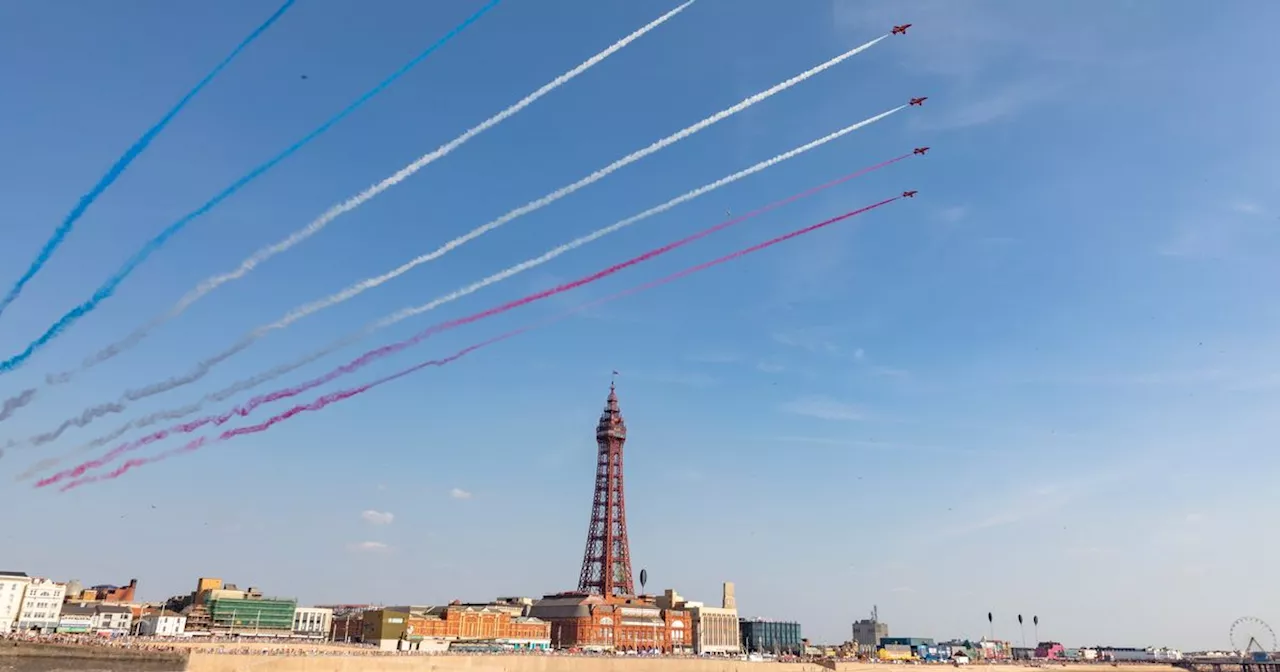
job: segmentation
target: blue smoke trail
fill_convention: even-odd
[[[174,235],[195,219],[211,210],[228,197],[310,142],[384,89],[497,5],[502,0],[490,0],[487,4],[451,30],[417,56],[316,129],[274,157],[252,170],[197,209],[170,225],[148,242],[137,252],[86,301],[69,311],[22,351],[0,363],[0,374],[10,371],[23,364],[33,354],[82,317],[96,308],[100,302],[113,295],[119,284],[125,279],[154,252],[158,250]]]
[[[293,5],[296,0],[287,0],[280,8],[246,38],[154,125],[143,134],[114,164],[91,190],[82,196],[77,204],[66,217],[32,262],[30,266],[0,302],[0,315],[19,295],[25,286],[41,269],[70,232],[74,224],[94,201],[101,195],[150,144],[176,115],[243,50],[263,33]]]

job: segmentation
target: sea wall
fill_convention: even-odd
[[[886,664],[844,663],[822,665],[814,663],[755,663],[738,660],[652,659],[643,658],[543,656],[365,656],[317,655],[313,656],[233,655],[193,652],[188,663],[188,672],[543,672],[829,672],[834,668],[836,672],[888,672]],[[1053,665],[1043,667],[1073,672],[1180,672],[1170,666],[1160,665],[1123,666],[1074,664],[1069,667]],[[1028,668],[1017,666],[995,666],[976,665],[965,668],[977,672],[1025,672]],[[933,666],[939,670],[952,668],[948,666]]]
[[[794,663],[752,663],[738,660],[650,659],[645,658],[599,657],[477,655],[473,656],[320,656],[294,657],[263,655],[224,655],[193,652],[187,668],[189,672],[378,672],[828,672],[829,668],[816,664]]]
[[[0,670],[18,672],[51,672],[59,670],[88,670],[116,672],[180,672],[188,667],[187,653],[141,649],[16,641],[0,641]]]

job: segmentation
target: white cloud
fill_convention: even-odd
[[[841,402],[827,397],[817,396],[809,396],[784,403],[781,407],[782,411],[793,414],[827,420],[850,421],[863,420],[866,416],[865,411],[857,405]]]
[[[760,361],[756,367],[759,371],[766,373],[782,373],[786,368],[781,364],[768,361]]]
[[[449,494],[451,498],[463,500],[472,499],[472,493],[466,490],[459,488],[452,488]]]
[[[1207,520],[1206,514],[1193,512],[1194,513],[1188,513],[1185,517],[1185,521],[1189,524],[1197,524]]]
[[[865,355],[865,351],[861,348],[857,348],[853,354],[854,358],[858,360],[862,360]]]
[[[348,549],[353,552],[370,553],[381,553],[390,551],[390,546],[384,543],[375,541],[365,541],[349,545]]]
[[[374,525],[388,525],[392,523],[394,519],[394,515],[389,512],[381,512],[374,510],[366,510],[361,513],[361,518],[367,522]]]
[[[1242,214],[1255,215],[1263,214],[1264,210],[1262,207],[1255,203],[1243,201],[1234,202],[1230,207],[1234,211]]]

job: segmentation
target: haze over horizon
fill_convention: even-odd
[[[1275,438],[1280,427],[1280,159],[1274,78],[1280,5],[1256,0],[1227,3],[1066,3],[702,0],[607,60],[154,332],[143,344],[61,386],[43,387],[45,375],[66,370],[165,310],[201,279],[226,270],[679,4],[679,0],[503,2],[385,92],[171,240],[113,298],[0,381],[0,399],[37,386],[41,396],[0,424],[0,445],[50,430],[70,415],[186,369],[292,308],[381,273],[675,131],[909,21],[913,27],[805,82],[355,299],[269,336],[190,387],[146,399],[37,448],[11,448],[0,461],[0,567],[89,585],[137,579],[144,600],[189,592],[203,575],[316,604],[472,601],[573,590],[582,558],[595,466],[594,430],[614,369],[628,430],[626,488],[633,570],[648,569],[650,593],[671,587],[692,600],[718,603],[721,581],[734,581],[742,616],[797,620],[812,641],[842,642],[876,604],[892,635],[979,639],[995,613],[995,636],[1021,643],[1016,614],[1040,616],[1039,638],[1080,645],[1227,649],[1231,621],[1249,615],[1280,625],[1280,589],[1266,571],[1280,544],[1267,530],[1280,499]],[[20,351],[161,229],[346,105],[483,4],[298,2],[197,97],[88,211],[62,247],[0,318],[0,358]],[[7,207],[0,224],[0,290],[8,290],[71,207],[118,155],[276,5],[242,0],[217,3],[86,4],[70,14],[52,3],[0,4],[0,61],[22,65],[0,71],[0,178]],[[921,193],[819,232],[529,333],[271,429],[63,494],[14,479],[42,457],[60,456],[136,416],[179,405],[314,350],[397,309],[423,303],[560,244],[872,115],[926,94],[929,100],[819,148],[313,362],[256,393],[316,376],[375,346],[594,271],[801,190],[925,145],[931,151],[751,220],[559,298],[449,331],[293,401],[308,401],[911,188]]]

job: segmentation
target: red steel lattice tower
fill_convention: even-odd
[[[579,592],[608,596],[634,595],[633,584],[626,524],[623,478],[623,448],[626,438],[626,428],[619,407],[615,386],[611,384],[607,402],[596,429],[598,456],[592,512],[578,588]]]

